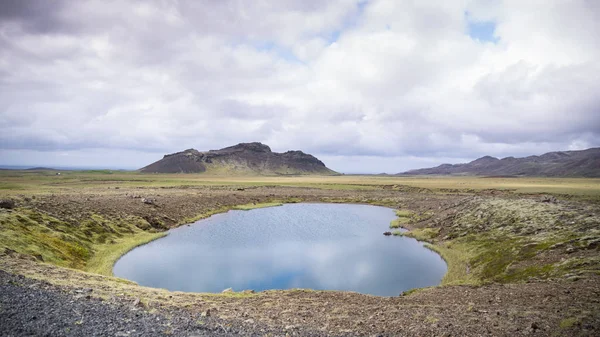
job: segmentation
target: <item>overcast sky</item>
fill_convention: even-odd
[[[414,168],[469,161],[484,155],[523,156],[557,150],[577,150],[600,145],[600,0],[457,0],[453,1],[349,0],[205,0],[107,1],[0,0],[0,165],[26,165],[139,168],[166,154],[193,147],[199,150],[217,149],[241,142],[261,141],[276,151],[301,150],[316,155],[334,170],[349,173],[394,173]]]

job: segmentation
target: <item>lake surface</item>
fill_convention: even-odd
[[[324,290],[343,290],[383,296],[396,296],[408,289],[438,285],[448,268],[442,258],[413,239],[401,237],[386,237],[381,234],[389,229],[389,222],[395,218],[395,212],[388,208],[364,205],[340,204],[315,204],[301,203],[244,211],[233,211],[216,215],[191,225],[170,230],[169,235],[133,250],[121,258],[114,266],[114,274],[146,286],[193,292],[219,292],[230,287],[237,291],[248,289],[255,290],[305,288]]]

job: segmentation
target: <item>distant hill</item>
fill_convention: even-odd
[[[59,169],[44,167],[35,167],[33,168],[29,168],[25,170],[32,171],[56,171]]]
[[[243,143],[218,150],[203,152],[193,149],[166,155],[162,159],[139,170],[144,173],[194,173],[229,174],[287,175],[314,174],[329,175],[337,173],[325,166],[322,162],[310,154],[306,154],[301,151],[290,151],[283,153],[272,152],[269,146],[256,142],[252,143]]]
[[[408,171],[400,174],[405,175],[472,175],[495,176],[538,176],[561,177],[600,177],[600,148],[590,148],[590,149],[579,151],[570,151],[552,152],[544,154],[540,156],[532,156],[521,158],[508,157],[501,159],[489,156],[486,156],[465,164],[445,164],[432,168],[427,168]]]

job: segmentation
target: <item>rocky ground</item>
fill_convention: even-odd
[[[162,188],[107,188],[69,191],[52,195],[18,195],[11,198],[15,203],[14,209],[2,211],[8,220],[24,214],[33,219],[32,213],[42,213],[46,228],[59,230],[66,243],[80,239],[66,235],[65,228],[80,226],[91,217],[101,215],[106,222],[133,217],[144,220],[151,230],[163,230],[196,217],[234,205],[275,201],[355,202],[379,204],[411,211],[414,215],[406,226],[416,233],[428,233],[426,239],[445,249],[454,249],[465,254],[466,265],[458,263],[458,282],[395,297],[385,298],[346,292],[298,290],[224,294],[192,294],[141,287],[126,281],[41,262],[42,258],[12,250],[0,251],[0,335],[12,336],[35,335],[193,336],[212,335],[349,335],[418,336],[593,336],[600,335],[600,278],[598,271],[598,206],[585,201],[542,198],[538,195],[524,196],[498,191],[436,193],[399,186],[367,187],[363,190],[341,190],[269,186],[248,188],[226,186]],[[81,242],[93,252],[94,243]],[[60,225],[55,225],[52,219],[60,219]],[[120,229],[103,224],[112,231]],[[32,226],[30,221],[19,226]]]
[[[133,305],[121,304],[108,304],[98,299],[91,297],[92,289],[85,289],[74,292],[70,292],[43,282],[38,282],[19,276],[12,275],[0,270],[0,313],[1,331],[3,336],[162,336],[175,331],[179,334],[200,336],[227,335],[228,331],[217,327],[218,323],[213,319],[209,327],[202,324],[187,313],[168,318],[164,315],[159,313],[150,313]]]
[[[600,288],[600,277],[572,282],[536,282],[521,284],[492,284],[484,286],[454,286],[433,288],[405,296],[385,298],[345,292],[301,291],[269,291],[245,296],[188,294],[141,287],[133,284],[120,283],[102,276],[87,274],[26,260],[11,259],[2,261],[3,268],[9,272],[0,272],[0,318],[2,335],[11,336],[37,335],[56,336],[68,335],[75,336],[87,335],[156,336],[236,335],[307,336],[317,335],[418,336],[597,336],[600,331],[600,319],[598,315]],[[52,285],[38,278],[49,277],[60,285]]]

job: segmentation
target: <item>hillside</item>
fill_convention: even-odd
[[[579,151],[570,151],[552,152],[537,156],[532,156],[521,158],[508,157],[501,159],[489,156],[485,156],[465,164],[445,164],[432,168],[427,168],[408,171],[400,174],[407,175],[474,175],[497,176],[537,176],[560,177],[600,177],[600,148],[590,148],[590,149]]]
[[[306,154],[301,151],[288,151],[284,153],[272,152],[269,146],[256,142],[253,143],[243,143],[218,150],[203,152],[193,149],[166,155],[160,160],[139,170],[143,173],[197,173],[228,174],[288,175],[311,174],[322,174],[326,175],[337,174],[328,168],[318,159],[310,154]]]

